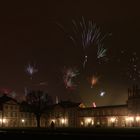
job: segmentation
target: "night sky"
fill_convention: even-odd
[[[139,3],[119,0],[105,0],[107,1],[93,0],[89,1],[87,0],[79,1],[73,0],[65,1],[51,0],[44,3],[13,4],[13,2],[9,8],[7,5],[1,5],[0,12],[0,69],[0,90],[7,89],[13,91],[18,95],[23,95],[25,91],[25,88],[40,89],[47,91],[55,100],[55,96],[62,100],[70,100],[83,102],[87,105],[92,105],[92,102],[96,102],[96,106],[118,104],[125,104],[127,99],[127,88],[132,86],[132,85],[140,82],[140,63],[139,59],[140,53],[140,16]],[[106,60],[99,65],[93,57],[95,53],[91,48],[88,59],[87,66],[84,70],[82,69],[83,55],[80,47],[75,47],[71,40],[69,39],[68,34],[72,32],[72,20],[80,21],[83,16],[86,21],[91,20],[95,21],[98,26],[100,27],[103,34],[108,33],[112,34],[104,40],[104,46],[107,50],[105,58]],[[71,90],[65,87],[63,80],[63,73],[64,67],[76,67],[79,71],[76,81],[77,85],[75,89]],[[27,65],[29,64],[34,65],[38,71],[31,78],[26,71]],[[91,88],[91,84],[89,81],[90,77],[96,73],[99,78],[97,83]],[[58,25],[58,23],[64,27],[64,32]],[[105,92],[104,96],[100,96],[101,91]]]

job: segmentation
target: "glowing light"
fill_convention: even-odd
[[[129,117],[126,117],[125,120],[128,121],[129,121]]]
[[[93,107],[96,108],[96,104],[97,103],[93,102]]]
[[[113,117],[109,120],[113,123],[114,123],[116,119],[117,118]]]
[[[85,123],[90,124],[94,123],[93,122],[92,118],[85,118]]]
[[[23,123],[26,121],[23,119],[20,121]]]
[[[140,119],[140,117],[138,115],[136,118],[136,121],[139,121]]]
[[[92,89],[94,85],[97,84],[98,80],[98,76],[97,78],[94,74],[91,79],[91,87]]]
[[[105,91],[101,91],[100,95],[102,98],[105,94]]]
[[[126,121],[130,121],[130,122],[134,121],[134,117],[126,117],[125,119]]]
[[[94,121],[92,119],[91,124],[94,125]]]
[[[7,122],[6,121],[6,119],[3,119],[3,123]]]
[[[83,125],[84,125],[84,124],[82,120],[80,124]]]
[[[62,118],[61,121],[62,124],[66,124],[67,123],[67,119]]]
[[[129,117],[129,121],[134,121],[134,117]]]
[[[5,119],[0,119],[1,124],[2,123],[6,123],[8,121]]]
[[[54,119],[52,119],[51,122],[55,123],[57,121]]]
[[[81,108],[85,108],[86,106],[82,103],[78,106]]]
[[[91,122],[91,118],[87,118],[86,120],[89,124]]]

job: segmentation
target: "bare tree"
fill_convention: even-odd
[[[47,109],[48,105],[52,104],[52,98],[46,93],[40,90],[36,91],[32,91],[28,92],[26,96],[26,100],[29,105],[30,106],[33,113],[35,114],[37,123],[37,127],[40,127],[40,119],[43,112]]]

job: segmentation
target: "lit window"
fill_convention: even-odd
[[[140,117],[138,115],[136,118],[136,121],[140,121]]]
[[[83,122],[82,120],[80,124],[83,126],[84,123]]]
[[[61,119],[62,124],[66,123],[65,122],[65,120],[63,119]]]
[[[116,118],[114,117],[113,117],[109,120],[113,123],[114,123]]]

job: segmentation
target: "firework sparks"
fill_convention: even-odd
[[[104,46],[99,44],[98,47],[97,56],[98,60],[100,58],[102,58],[106,56],[107,49],[106,49],[102,47]]]
[[[102,40],[100,39],[99,39],[101,35],[100,29],[101,28],[97,27],[96,23],[92,22],[94,21],[88,20],[90,21],[85,21],[85,20],[82,16],[82,20],[80,22],[76,22],[75,20],[72,21],[74,28],[73,28],[75,35],[73,38],[76,40],[74,41],[78,43],[78,39],[80,42],[80,43],[84,50],[88,48],[91,44],[100,42]]]
[[[105,95],[105,91],[101,91],[99,95],[102,97]]]
[[[31,79],[32,79],[33,74],[34,74],[39,71],[34,67],[36,66],[32,66],[30,63],[26,68],[26,72],[29,74]]]
[[[66,68],[65,66],[64,70],[63,75],[64,73],[63,77],[64,83],[66,87],[66,88],[71,89],[75,89],[76,86],[74,82],[74,78],[76,78],[76,77],[79,73],[77,69],[75,68]]]
[[[59,23],[58,22],[56,23],[59,28],[65,33],[66,37],[67,37],[71,40],[74,45],[75,46],[79,48],[84,52],[84,56],[82,66],[83,64],[83,69],[87,68],[86,67],[86,63],[88,62],[88,57],[89,47],[91,47],[95,48],[95,51],[97,51],[96,55],[96,59],[98,59],[102,58],[106,56],[107,48],[106,50],[103,46],[103,43],[106,37],[112,35],[111,33],[107,33],[103,35],[101,32],[101,30],[94,21],[90,20],[85,20],[83,16],[81,19],[82,20],[76,21],[77,20],[72,20],[72,25],[73,31],[72,33],[68,33],[63,26]]]
[[[83,66],[84,69],[87,61],[87,54],[84,59]]]
[[[85,55],[83,63],[83,67],[84,69],[87,62],[87,58],[88,56],[87,57],[88,48],[92,46],[96,47],[97,45],[97,54],[96,58],[98,59],[102,58],[106,56],[106,51],[108,50],[103,47],[103,43],[104,39],[108,36],[109,36],[113,35],[111,33],[107,34],[106,34],[102,36],[100,29],[101,28],[97,26],[96,23],[91,20],[87,21],[82,17],[82,20],[80,22],[76,22],[75,20],[72,21],[73,25],[73,29],[74,33],[73,37],[71,34],[70,38],[72,38],[72,40],[75,46],[76,43],[76,46],[81,46],[83,51],[84,51]]]
[[[95,109],[96,107],[96,103],[94,101],[93,104],[92,104]]]
[[[93,75],[91,78],[90,83],[91,81],[91,87],[92,89],[94,85],[96,85],[99,79],[97,76]]]

